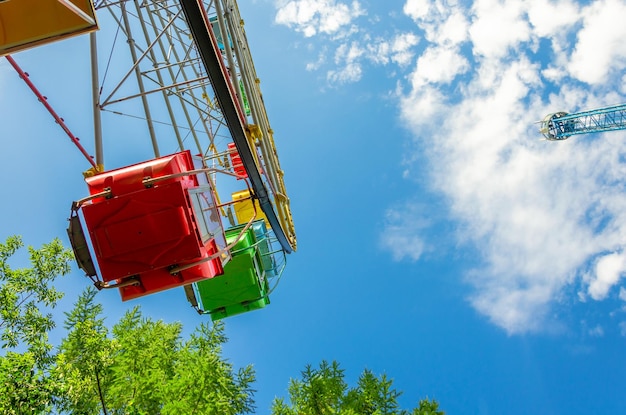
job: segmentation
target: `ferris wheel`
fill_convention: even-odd
[[[263,98],[237,3],[233,0],[22,0],[18,2],[0,0],[0,55],[4,55],[36,94],[40,93],[10,55],[23,49],[89,32],[94,126],[93,157],[75,140],[92,167],[84,173],[89,194],[72,202],[68,232],[78,265],[99,289],[119,289],[123,301],[182,286],[189,301],[199,312],[209,314],[213,320],[264,307],[285,269],[286,255],[296,250],[296,237],[287,192]],[[109,155],[137,140],[148,142],[154,157],[147,160],[136,160],[108,171]],[[111,138],[109,124],[128,119],[142,123],[141,132],[118,130]],[[43,103],[71,137],[70,130],[43,99]]]

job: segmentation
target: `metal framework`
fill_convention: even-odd
[[[170,151],[174,143],[177,150],[189,149],[194,153],[202,154],[209,166],[231,171],[228,144],[234,142],[247,170],[253,189],[253,194],[267,218],[283,249],[288,253],[296,249],[295,233],[287,194],[261,92],[237,5],[234,0],[102,0],[95,3],[101,21],[105,14],[116,23],[117,35],[107,34],[116,39],[108,57],[131,56],[127,70],[110,73],[98,74],[98,67],[106,66],[96,49],[103,49],[99,33],[98,46],[92,33],[92,57],[93,85],[97,109],[142,118],[147,123],[147,131],[155,157],[159,157],[164,146]],[[96,159],[99,166],[105,162],[99,123],[96,118]],[[99,76],[118,79],[111,85],[102,83]],[[166,114],[167,119],[156,119],[154,114]]]
[[[545,117],[541,124],[540,131],[547,140],[554,141],[564,140],[573,135],[608,131],[626,129],[626,104],[622,104],[613,106],[570,114],[563,112],[552,113]]]
[[[52,116],[57,124],[61,127],[66,134],[87,160],[94,168],[98,167],[92,157],[80,143],[78,138],[71,131],[65,122],[63,118],[61,118],[47,101],[47,98],[43,95],[29,78],[29,75],[25,72],[22,69],[13,58],[11,55],[5,55],[6,59],[15,70],[21,78],[27,85],[46,109]]]

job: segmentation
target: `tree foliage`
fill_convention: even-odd
[[[0,243],[0,345],[5,352],[0,358],[0,414],[33,414],[45,412],[51,408],[58,393],[58,384],[51,375],[50,368],[54,358],[47,334],[54,326],[54,321],[49,310],[54,308],[63,294],[55,289],[52,284],[57,277],[69,273],[72,256],[71,251],[64,249],[60,241],[56,239],[38,249],[28,247],[29,257],[32,266],[28,268],[12,269],[8,261],[23,245],[20,237],[10,237],[4,243]]]
[[[444,415],[438,408],[438,402],[425,399],[419,402],[419,406],[411,411],[401,409],[397,400],[402,393],[393,388],[393,381],[385,375],[377,376],[367,369],[362,372],[355,387],[349,388],[344,379],[344,371],[337,362],[322,361],[317,369],[309,365],[301,373],[301,379],[291,379],[288,390],[289,396],[289,404],[282,398],[275,399],[272,406],[272,415],[397,415]]]
[[[56,239],[37,250],[28,246],[31,268],[12,269],[8,261],[23,245],[21,238],[17,237],[9,237],[5,243],[0,243],[0,341],[3,348],[13,349],[19,346],[25,347],[28,351],[33,353],[36,364],[45,364],[50,357],[49,353],[52,348],[48,341],[48,331],[54,327],[54,323],[51,313],[43,314],[41,306],[54,308],[58,300],[62,298],[63,294],[55,289],[52,283],[58,276],[67,274],[70,270],[69,262],[73,257],[71,251],[64,249],[60,241]]]
[[[418,408],[415,408],[411,413],[411,415],[444,415],[443,411],[439,410],[439,404],[434,400],[422,399],[424,400],[420,400]]]
[[[250,366],[235,372],[232,366],[221,356],[221,346],[227,341],[222,324],[210,327],[202,323],[187,340],[181,338],[182,325],[178,323],[167,323],[143,317],[138,307],[131,309],[108,332],[101,317],[102,307],[94,302],[95,291],[89,288],[78,300],[73,311],[67,314],[66,327],[69,331],[66,339],[62,342],[57,360],[57,373],[62,380],[65,392],[60,406],[65,411],[77,414],[130,414],[134,415],[155,414],[234,414],[251,412],[254,408],[252,384],[254,380],[254,372]]]
[[[63,388],[58,404],[60,409],[77,414],[97,414],[101,407],[105,414],[107,409],[103,406],[104,397],[103,392],[109,385],[111,376],[109,374],[112,363],[112,357],[117,351],[117,343],[108,337],[108,331],[101,316],[102,306],[93,302],[97,291],[91,286],[81,294],[76,302],[73,310],[66,314],[65,329],[69,331],[60,346],[56,361],[55,373]]]
[[[23,245],[20,237],[12,237],[0,244],[0,342],[3,352],[0,356],[0,413],[11,415],[59,413],[75,414],[134,415],[182,414],[191,415],[232,415],[252,412],[254,408],[254,389],[255,374],[251,365],[237,370],[222,357],[222,346],[227,342],[223,324],[202,324],[186,339],[182,337],[182,325],[144,317],[138,307],[129,310],[119,321],[109,328],[105,323],[102,306],[95,301],[97,291],[91,286],[78,297],[72,310],[65,313],[66,336],[56,350],[48,341],[48,332],[55,326],[51,311],[63,295],[52,286],[56,278],[69,272],[72,255],[57,239],[37,249],[28,247],[31,268],[12,269],[8,261]],[[443,415],[436,401],[424,399],[411,411],[401,409],[397,400],[401,394],[386,375],[377,376],[365,369],[354,387],[349,387],[344,378],[344,371],[337,362],[328,363],[324,361],[316,368],[307,365],[300,379],[291,380],[288,390],[290,400],[276,399],[272,406],[272,415],[383,415],[388,414],[411,415]]]
[[[250,366],[236,370],[222,357],[221,349],[226,340],[223,325],[210,326],[203,324],[187,339],[181,338],[182,327],[180,323],[168,323],[145,318],[137,307],[130,310],[110,329],[105,325],[102,306],[95,301],[97,291],[91,286],[78,297],[72,310],[66,313],[65,326],[67,334],[56,351],[48,341],[48,332],[55,326],[50,310],[63,295],[52,286],[56,277],[69,273],[72,255],[57,239],[38,250],[29,247],[31,268],[12,269],[7,261],[23,246],[20,237],[10,237],[0,248],[0,344],[5,351],[0,357],[0,414],[43,414],[50,413],[123,415],[164,414],[234,414],[251,412],[254,408],[252,384],[256,378]]]

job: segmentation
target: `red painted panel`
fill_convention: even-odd
[[[235,172],[239,176],[238,180],[249,177],[248,176],[240,156],[236,149],[235,143],[229,143],[228,146],[231,163]]]
[[[181,181],[157,186],[82,207],[83,212],[99,265],[103,281],[109,281],[192,260],[202,256],[202,247]]]
[[[86,226],[100,270],[100,278],[105,282],[121,284],[131,277],[140,281],[138,285],[119,288],[122,298],[126,300],[210,278],[224,273],[220,257],[193,266],[174,275],[169,272],[172,268],[196,263],[218,252],[215,240],[211,239],[203,244],[187,189],[198,186],[196,175],[184,175],[155,182],[148,188],[141,181],[146,177],[156,178],[189,171],[195,168],[189,151],[180,153],[106,172],[87,179],[90,194],[97,194],[109,186],[113,192],[110,198],[99,197],[83,205],[82,210]]]
[[[106,188],[110,188],[114,196],[122,195],[131,192],[140,190],[144,188],[142,181],[145,177],[156,178],[192,170],[194,170],[193,161],[189,150],[179,153],[109,171],[101,173],[85,179],[89,189],[90,194],[96,194],[101,192]],[[183,187],[191,187],[199,185],[195,176],[183,176],[185,177],[167,179],[159,183],[162,184],[177,181],[182,181],[187,184]]]
[[[157,212],[138,216],[114,223],[104,225],[94,230],[95,239],[104,242],[100,244],[102,258],[112,258],[134,252],[140,248],[145,249],[183,239],[189,235],[191,231],[183,207],[179,206],[171,206]],[[127,206],[135,205],[132,200]]]
[[[130,286],[120,288],[120,293],[123,301],[129,300],[161,291],[196,282],[222,274],[223,270],[220,259],[217,258],[210,261],[202,263],[186,270],[182,271],[177,275],[172,275],[165,269],[156,270],[144,273],[139,276],[140,280],[140,285]],[[205,249],[208,257],[217,252],[215,243],[212,239],[207,245]]]

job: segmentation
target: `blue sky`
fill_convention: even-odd
[[[436,398],[448,414],[621,413],[625,407],[626,287],[622,279],[626,268],[625,132],[583,136],[557,143],[541,141],[535,122],[554,110],[575,111],[626,102],[626,3],[622,1],[414,1],[256,0],[239,4],[275,136],[298,235],[298,251],[290,256],[285,274],[267,309],[225,320],[229,341],[224,352],[235,365],[253,364],[257,371],[257,414],[267,413],[272,397],[286,395],[287,382],[309,363],[337,359],[353,382],[364,368],[389,375],[404,394],[400,402],[408,408],[425,396]],[[0,237],[21,233],[26,243],[37,246],[57,236],[68,244],[65,229],[71,201],[88,194],[80,173],[89,166],[4,59],[0,61],[1,164],[3,174]],[[84,36],[13,55],[87,148],[92,152],[88,41]],[[150,318],[183,322],[189,331],[203,319],[187,306],[182,288],[124,304],[114,291],[99,294],[111,324],[131,305],[139,304]],[[150,158],[150,142],[140,122],[120,129],[113,114],[105,116],[105,161],[110,168]],[[66,310],[88,282],[77,269],[59,284],[68,293],[62,305]]]

